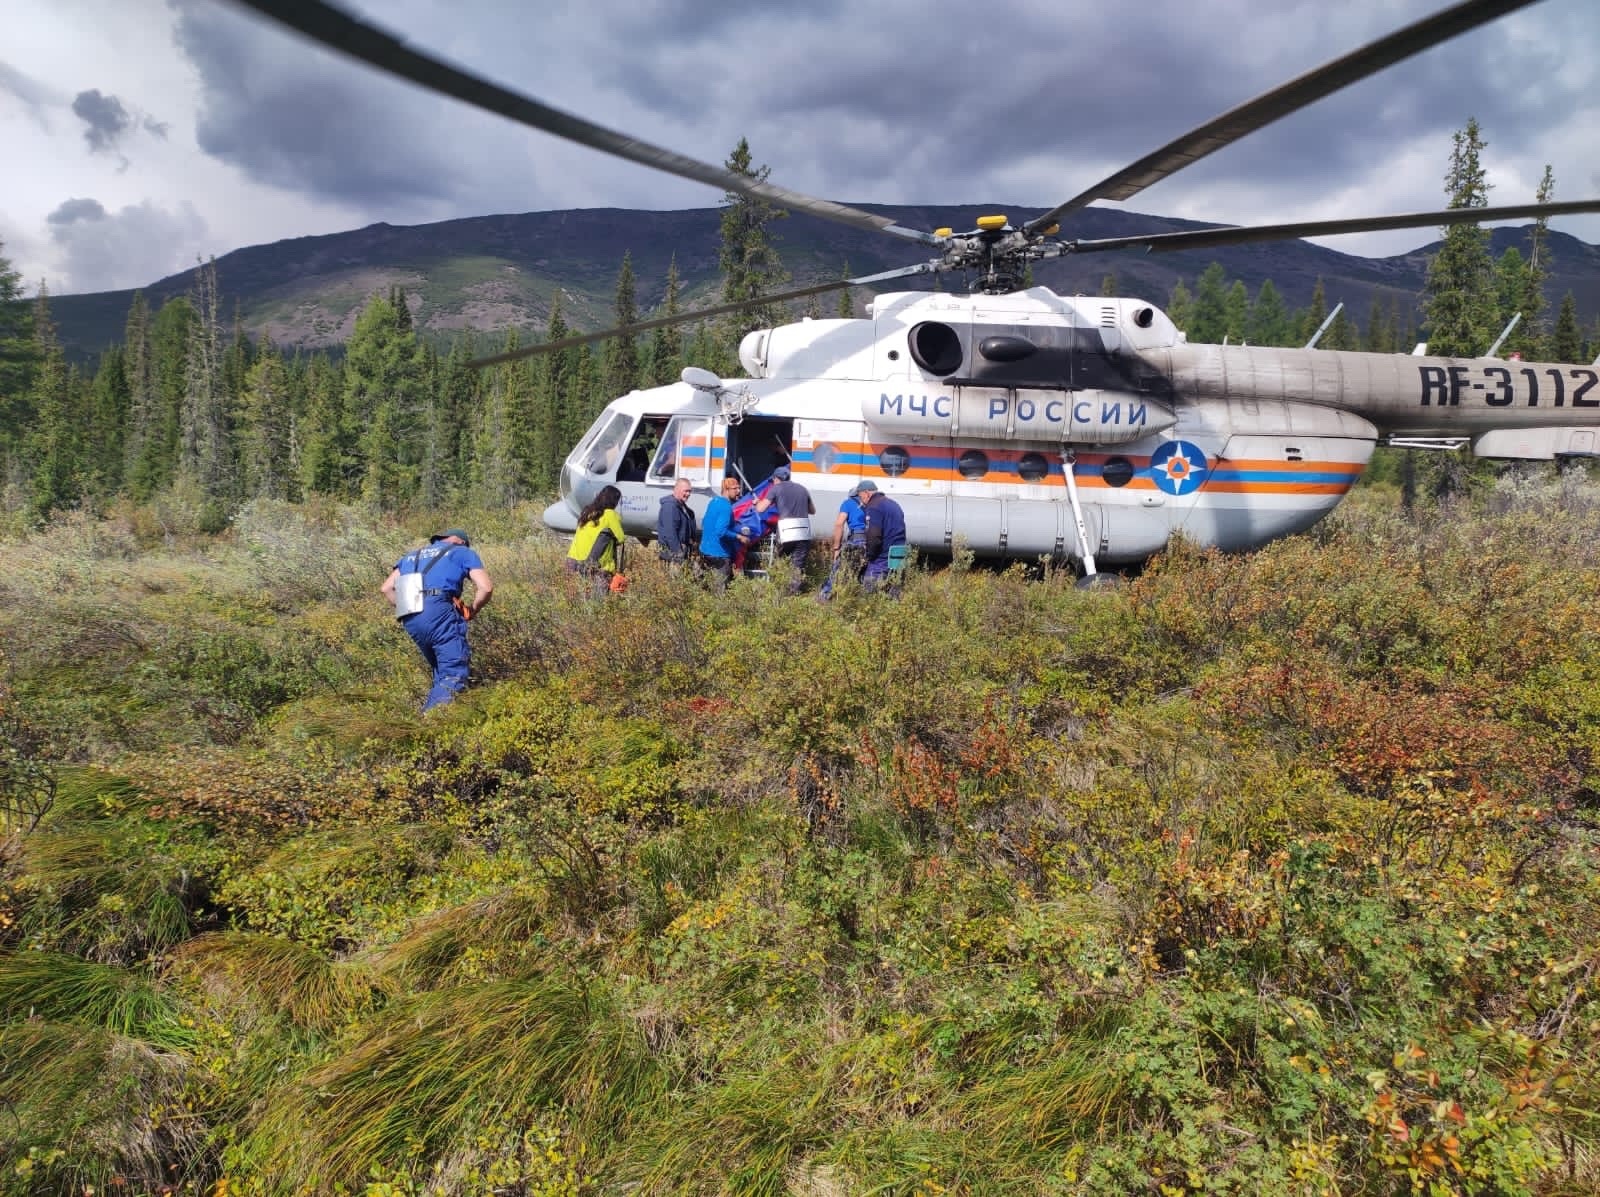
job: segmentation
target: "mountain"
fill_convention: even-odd
[[[669,264],[676,260],[685,303],[711,302],[719,287],[720,208],[668,211],[587,209],[490,216],[403,227],[380,224],[345,233],[293,239],[237,250],[216,260],[225,313],[237,312],[245,330],[284,346],[329,347],[345,340],[368,296],[395,286],[406,288],[419,329],[441,342],[471,331],[496,344],[511,329],[542,331],[557,292],[568,324],[583,331],[607,326],[623,252],[631,252],[641,313],[662,301]],[[1421,293],[1427,262],[1437,243],[1401,256],[1369,260],[1296,240],[1178,253],[1115,252],[1069,256],[1035,266],[1035,280],[1063,293],[1099,293],[1104,276],[1114,273],[1118,292],[1164,304],[1180,277],[1190,286],[1213,260],[1253,292],[1270,278],[1292,308],[1306,305],[1320,277],[1330,306],[1343,300],[1349,318],[1364,326],[1372,299],[1396,297],[1407,314]],[[803,215],[793,215],[770,226],[786,267],[797,283],[874,273],[918,261],[919,247]],[[134,291],[52,296],[52,311],[70,354],[85,361],[120,339]],[[1571,290],[1585,327],[1600,309],[1600,248],[1553,231],[1547,241],[1552,308]],[[1063,236],[1093,238],[1208,227],[1197,222],[1091,207],[1068,221]],[[970,227],[978,212],[1034,213],[1031,205],[893,207],[863,205],[911,228]],[[153,308],[191,289],[191,271],[158,280],[143,289]],[[1492,230],[1493,254],[1515,244],[1527,255],[1530,226]],[[894,287],[933,286],[930,279],[912,279]],[[946,276],[943,287],[958,289],[960,276]]]

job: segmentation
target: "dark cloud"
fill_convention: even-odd
[[[113,149],[132,122],[128,111],[117,97],[102,94],[97,88],[79,92],[72,104],[72,111],[87,124],[84,134],[92,152],[107,152]]]
[[[306,43],[281,36],[219,4],[178,3],[177,41],[198,73],[203,93],[195,132],[201,149],[261,182],[340,201],[371,204],[395,200],[433,200],[455,194],[458,184],[449,171],[433,113],[441,103]]]
[[[64,264],[65,290],[82,292],[142,286],[173,273],[194,261],[204,248],[205,223],[193,207],[185,203],[172,211],[147,201],[110,213],[94,199],[71,199],[60,205],[49,217],[51,237]]]
[[[1436,9],[1441,0],[1394,0],[1388,8],[1258,0],[1145,0],[1135,21],[1103,9],[996,0],[979,11],[935,0],[824,1],[799,9],[786,0],[554,0],[531,21],[521,0],[476,0],[447,17],[425,0],[351,0],[360,14],[408,41],[494,81],[610,128],[708,162],[720,162],[742,136],[779,185],[848,202],[1018,204],[1022,216],[1065,199],[1203,121]],[[179,45],[199,74],[202,102],[196,132],[203,151],[262,182],[398,223],[542,207],[670,207],[717,203],[719,193],[553,140],[408,86],[215,3],[173,0]],[[1249,223],[1319,213],[1372,193],[1373,212],[1432,206],[1441,191],[1450,133],[1476,114],[1491,142],[1490,167],[1518,180],[1539,174],[1529,159],[1551,144],[1550,127],[1595,107],[1594,31],[1586,0],[1549,0],[1382,72],[1219,151],[1127,202],[1130,209]],[[1568,135],[1556,172],[1590,169],[1591,156]],[[1404,174],[1408,203],[1379,203]]]
[[[81,221],[97,221],[104,220],[108,214],[100,202],[92,198],[74,198],[65,201],[48,215],[47,223],[58,226],[71,224]]]

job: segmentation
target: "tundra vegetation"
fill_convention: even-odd
[[[476,686],[424,719],[424,670],[375,592],[392,559],[436,524],[334,503],[248,502],[221,532],[205,532],[205,497],[70,516],[0,540],[0,788],[0,1194],[264,1194],[1588,1194],[1600,1187],[1600,910],[1594,760],[1600,745],[1600,488],[1581,474],[1509,474],[1405,515],[1393,486],[1366,486],[1314,531],[1239,557],[1175,546],[1118,589],[1082,592],[1062,573],[916,568],[899,603],[847,589],[829,606],[743,580],[723,597],[641,559],[628,592],[597,603],[577,593],[530,506],[463,514],[497,583],[496,602],[474,626]]]

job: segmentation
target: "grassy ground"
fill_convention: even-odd
[[[392,526],[341,509],[251,508],[220,538],[185,537],[147,510],[1,543],[0,1193],[781,1194],[1592,1193],[1598,1185],[1596,750],[1600,743],[1600,490],[1579,478],[1519,481],[1407,520],[1383,491],[1362,491],[1316,532],[1240,558],[1173,550],[1117,591],[1079,592],[1068,577],[949,570],[914,575],[899,602],[847,592],[829,606],[746,581],[717,597],[637,556],[630,591],[597,604],[577,595],[529,511],[467,517],[498,590],[474,635],[477,686],[423,718],[424,671],[375,592],[391,560],[432,525]]]

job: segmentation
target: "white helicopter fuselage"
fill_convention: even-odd
[[[550,527],[570,532],[578,511],[606,483],[619,486],[624,527],[641,538],[653,535],[661,498],[679,476],[693,481],[700,510],[728,472],[756,485],[785,463],[815,499],[814,538],[829,537],[839,505],[857,482],[869,478],[904,509],[910,544],[936,554],[964,548],[980,556],[1072,558],[1085,565],[1134,563],[1160,550],[1178,533],[1203,546],[1243,550],[1307,528],[1331,510],[1358,480],[1383,437],[1470,438],[1484,455],[1535,458],[1596,452],[1600,396],[1593,368],[1329,351],[1188,344],[1164,313],[1141,300],[1062,296],[1040,287],[1001,296],[915,292],[879,296],[866,319],[809,320],[751,333],[740,348],[747,379],[724,381],[691,368],[687,382],[630,394],[610,404],[564,464],[560,500],[544,514]]]

